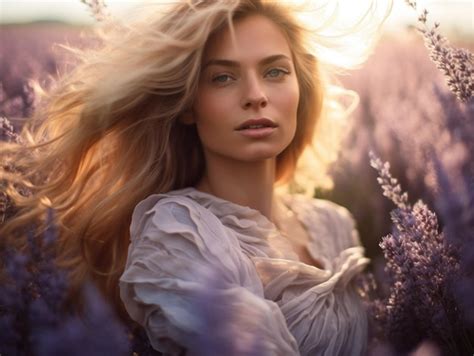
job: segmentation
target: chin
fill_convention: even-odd
[[[284,148],[281,149],[271,149],[251,150],[254,152],[250,152],[247,154],[245,154],[245,158],[243,157],[241,159],[250,162],[255,162],[268,159],[276,158],[284,149]]]
[[[276,155],[259,155],[251,158],[247,158],[246,161],[251,162],[257,162],[266,160],[275,158],[278,156]]]

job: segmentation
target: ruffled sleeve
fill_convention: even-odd
[[[308,232],[309,237],[308,250],[313,258],[323,262],[324,269],[291,261],[265,258],[256,258],[255,263],[263,284],[266,297],[277,302],[286,319],[287,325],[296,339],[301,355],[319,355],[323,356],[342,355],[365,355],[368,331],[366,312],[353,284],[354,277],[366,267],[369,261],[364,255],[364,249],[360,243],[354,220],[348,210],[332,202],[295,195],[285,198],[285,203],[293,210]]]
[[[264,355],[299,355],[297,344],[287,327],[285,319],[277,304],[264,298],[263,288],[252,261],[242,253],[237,240],[227,228],[211,213],[186,197],[171,197],[152,195],[137,206],[132,217],[131,239],[125,271],[120,279],[120,294],[126,309],[131,317],[145,328],[153,348],[167,355],[179,355],[185,350],[191,355],[232,353],[243,354],[252,352]]]

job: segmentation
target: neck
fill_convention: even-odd
[[[274,158],[254,162],[230,161],[226,159],[213,159],[207,161],[206,171],[200,182],[196,185],[196,189],[209,193],[215,196],[243,206],[247,206],[251,208],[259,211],[270,220],[272,219],[273,194],[275,178],[276,159]]]

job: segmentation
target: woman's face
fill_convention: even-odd
[[[275,157],[289,145],[295,135],[297,120],[297,110],[299,99],[299,88],[290,49],[284,34],[272,21],[262,16],[254,15],[235,22],[235,43],[228,28],[210,38],[204,54],[202,71],[192,115],[206,156],[206,161],[215,157],[251,162]]]

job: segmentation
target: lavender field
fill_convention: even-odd
[[[390,231],[390,219],[388,214],[392,207],[389,201],[380,194],[380,189],[376,182],[376,173],[369,165],[368,153],[371,148],[384,159],[391,162],[393,171],[414,200],[422,197],[427,204],[434,203],[430,192],[426,164],[420,149],[423,141],[432,139],[430,125],[441,122],[446,114],[437,95],[444,95],[455,104],[454,97],[448,92],[442,75],[430,60],[419,35],[413,30],[397,37],[392,35],[382,39],[374,54],[362,68],[339,78],[344,86],[357,92],[360,97],[360,103],[356,111],[348,120],[348,137],[339,162],[334,166],[335,190],[318,192],[318,196],[333,200],[348,208],[356,217],[361,235],[370,257],[376,257],[380,252],[378,245],[380,238]],[[59,24],[53,25],[43,25],[2,27],[0,33],[2,45],[0,52],[0,116],[20,125],[22,119],[30,116],[35,105],[32,92],[28,85],[29,79],[39,79],[41,84],[48,88],[58,73],[65,73],[75,65],[72,57],[57,45],[68,44],[75,46],[88,46],[87,29],[71,27]],[[461,45],[474,47],[474,41],[462,40]]]
[[[422,37],[413,29],[397,35],[387,35],[382,39],[375,52],[363,68],[340,78],[342,84],[360,94],[360,105],[348,121],[348,132],[339,161],[332,169],[335,185],[332,191],[317,191],[316,196],[334,201],[348,208],[356,218],[358,229],[379,288],[369,288],[366,279],[363,289],[371,296],[370,307],[379,330],[374,326],[374,333],[380,341],[372,350],[373,354],[405,354],[426,339],[435,342],[433,352],[444,354],[469,354],[473,352],[474,302],[474,158],[474,103],[472,99],[463,104],[451,93],[442,74],[430,59]],[[36,105],[28,79],[37,79],[47,87],[58,73],[65,73],[75,65],[72,58],[51,48],[53,43],[69,43],[73,45],[88,46],[87,30],[56,24],[39,24],[25,27],[0,27],[0,117],[7,117],[18,130],[24,118],[30,116]],[[474,39],[449,39],[458,47],[474,49]],[[420,301],[426,303],[415,319],[408,317]],[[371,168],[369,151],[373,151],[381,160],[390,162],[390,170],[374,157]],[[387,312],[385,308],[388,302],[396,312]],[[446,329],[455,330],[450,336],[444,333]],[[463,334],[454,336],[459,329]]]

